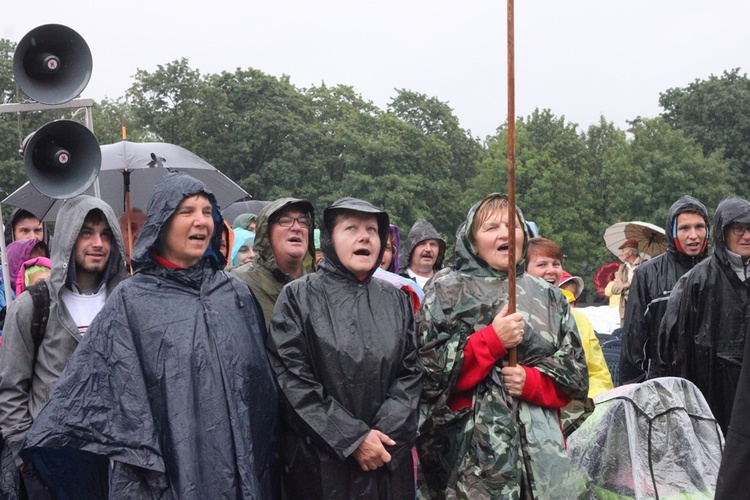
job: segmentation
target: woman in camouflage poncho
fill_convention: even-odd
[[[573,399],[585,399],[588,390],[586,365],[575,323],[566,300],[557,288],[537,278],[523,274],[523,263],[528,241],[522,214],[518,211],[516,248],[523,248],[523,256],[517,257],[517,313],[508,316],[506,307],[508,256],[507,197],[494,194],[477,203],[457,231],[456,268],[441,271],[428,289],[418,317],[420,356],[426,371],[422,401],[426,418],[418,441],[425,482],[420,488],[422,494],[435,498],[567,498],[575,497],[559,421],[559,409]],[[518,367],[505,366],[506,349],[517,346]]]

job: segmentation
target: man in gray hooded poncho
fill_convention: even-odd
[[[402,245],[399,254],[399,275],[414,280],[423,288],[434,273],[442,269],[446,246],[445,241],[431,224],[420,217],[413,225]]]
[[[88,324],[102,307],[115,288],[126,276],[123,243],[117,219],[111,207],[99,199],[88,196],[80,196],[64,202],[59,212],[51,260],[52,270],[47,282],[50,306],[44,337],[37,350],[32,339],[34,315],[34,303],[30,292],[25,292],[17,298],[8,316],[0,355],[0,427],[7,446],[3,460],[4,468],[15,459],[15,464],[21,467],[22,461],[18,454],[24,437],[46,401],[50,390],[56,384],[71,356],[87,333]],[[27,466],[24,476],[33,472]],[[6,494],[11,486],[3,484]]]

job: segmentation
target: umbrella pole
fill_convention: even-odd
[[[516,313],[516,270],[515,257],[516,253],[515,242],[516,213],[515,178],[515,89],[514,66],[514,0],[507,0],[507,34],[508,94],[508,227],[509,240],[508,245],[509,256],[508,275],[508,314]],[[517,363],[517,356],[516,347],[509,348],[509,366],[514,367]]]
[[[128,264],[130,275],[133,275],[132,261],[133,243],[132,239],[131,216],[130,191],[130,172],[126,167],[123,172],[124,190],[125,212],[126,216],[127,238],[127,242],[128,254],[131,258]]]
[[[12,285],[10,281],[10,275],[8,266],[7,251],[5,241],[4,234],[0,234],[0,261],[2,265],[2,273],[6,303],[6,307],[10,305],[12,298]],[[0,219],[2,219],[2,206],[0,203]]]

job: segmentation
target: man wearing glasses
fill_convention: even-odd
[[[666,313],[660,329],[659,352],[666,375],[688,378],[702,391],[721,429],[726,436],[743,363],[745,340],[750,332],[750,221],[750,202],[739,197],[728,197],[717,206],[713,221],[714,254],[697,265],[678,281],[668,301]]]
[[[312,237],[314,212],[312,204],[306,200],[293,198],[281,198],[264,207],[258,216],[254,249],[257,255],[254,262],[234,268],[231,272],[247,283],[261,306],[265,319],[266,327],[269,326],[275,303],[284,285],[306,274],[306,263],[312,270],[316,251]]]

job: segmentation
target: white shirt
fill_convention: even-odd
[[[419,286],[423,289],[424,289],[424,287],[427,282],[431,277],[423,277],[416,274],[409,268],[407,266],[407,272],[410,277],[416,281]]]
[[[67,288],[63,288],[61,296],[64,303],[73,320],[76,324],[81,335],[86,333],[91,322],[105,304],[107,296],[107,291],[106,286],[101,286],[99,291],[90,295],[82,295],[70,290]]]
[[[633,274],[638,266],[641,264],[641,260],[640,256],[631,264],[626,262],[627,276],[627,281],[630,282],[632,281]]]

